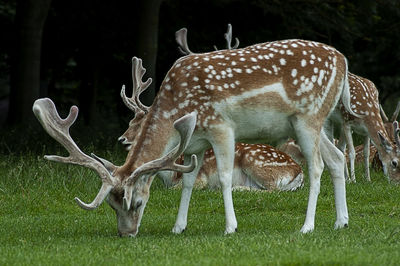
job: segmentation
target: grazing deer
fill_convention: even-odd
[[[96,208],[110,193],[109,202],[117,211],[117,217],[123,217],[118,223],[123,235],[136,236],[145,206],[149,198],[149,190],[155,173],[162,170],[172,170],[184,172],[182,198],[173,232],[180,233],[186,228],[188,206],[194,182],[200,167],[196,165],[196,154],[201,166],[205,150],[211,147],[215,154],[224,201],[226,221],[225,234],[236,232],[237,224],[233,206],[231,187],[235,153],[235,142],[242,140],[256,142],[294,137],[299,144],[307,161],[310,184],[310,191],[305,223],[300,231],[304,233],[313,231],[317,199],[320,188],[320,177],[324,166],[322,157],[330,170],[334,186],[337,217],[334,228],[348,226],[348,214],[345,194],[344,165],[344,156],[329,140],[322,130],[325,120],[334,109],[341,97],[345,107],[351,113],[347,73],[347,62],[345,57],[333,47],[316,42],[301,40],[285,40],[253,45],[245,48],[187,55],[177,60],[167,74],[161,85],[160,90],[153,104],[143,112],[147,112],[135,137],[124,164],[118,167],[100,158],[93,161],[100,161],[93,168],[100,168],[104,171],[103,186],[92,204],[79,204],[91,208]],[[53,126],[52,117],[47,119],[41,115],[47,112],[48,105],[39,103],[34,106],[34,111],[47,131],[52,134]],[[141,78],[144,70],[138,67],[136,82],[139,86],[135,99],[139,107],[139,96],[143,89]],[[185,163],[192,156],[191,164],[187,166],[176,165],[174,162],[181,151],[185,155]],[[184,137],[181,145],[169,152],[178,143],[178,135],[172,125],[178,119],[175,126]],[[139,59],[133,58],[134,64],[138,65]],[[64,141],[56,135],[58,141]]]
[[[333,114],[332,119],[342,124],[341,134],[338,145],[339,149],[344,151],[347,143],[349,149],[348,153],[350,164],[350,181],[356,182],[355,175],[354,166],[356,154],[351,133],[352,128],[357,133],[365,137],[364,144],[364,166],[366,179],[370,181],[369,163],[370,139],[376,148],[383,165],[384,165],[384,171],[388,179],[396,182],[400,181],[400,170],[398,167],[398,163],[400,155],[400,147],[395,140],[397,129],[395,124],[388,122],[384,124],[381,117],[379,105],[378,92],[373,82],[353,74],[349,72],[349,79],[351,99],[351,107],[354,113],[364,115],[361,117],[355,117],[347,112],[343,107],[340,110],[341,115]]]
[[[69,131],[70,128],[77,118],[79,109],[75,106],[71,107],[69,114],[66,119],[61,119],[54,104],[49,98],[37,99],[33,106],[33,111],[47,133],[62,145],[69,153],[69,157],[54,156],[44,156],[48,160],[79,165],[87,167],[96,171],[102,181],[102,185],[96,197],[90,204],[86,204],[78,198],[75,199],[79,206],[86,210],[92,210],[96,208],[107,198],[107,201],[116,213],[118,231],[120,236],[133,236],[137,234],[144,208],[147,202],[149,195],[149,186],[144,185],[140,191],[136,191],[136,200],[133,205],[129,210],[124,209],[122,202],[124,191],[124,182],[131,174],[141,176],[148,173],[166,170],[174,171],[187,172],[193,171],[197,164],[197,160],[196,156],[192,156],[191,164],[186,166],[176,164],[175,162],[186,148],[194,129],[196,122],[196,117],[195,113],[191,113],[175,121],[173,125],[176,130],[179,134],[172,132],[170,138],[174,143],[180,142],[175,148],[171,149],[167,146],[166,150],[171,150],[160,158],[143,164],[134,171],[126,170],[126,168],[132,167],[134,159],[132,153],[128,154],[125,164],[118,168],[108,161],[91,154],[91,157],[82,152],[70,136]],[[152,183],[153,174],[147,179],[140,181]],[[129,171],[130,175],[124,175],[119,171]],[[148,157],[146,153],[141,156]]]

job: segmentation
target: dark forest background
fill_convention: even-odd
[[[372,80],[378,86],[381,103],[390,115],[400,97],[400,1],[396,0],[268,0],[145,0],[123,1],[85,0],[0,0],[0,29],[2,37],[0,44],[0,120],[1,148],[10,152],[14,150],[8,143],[15,142],[28,146],[40,139],[42,132],[31,110],[33,101],[40,97],[51,97],[62,114],[66,114],[72,104],[78,105],[80,109],[77,134],[116,139],[126,128],[133,115],[123,104],[120,97],[121,84],[126,84],[131,89],[131,57],[136,56],[142,58],[147,71],[145,78],[152,77],[154,86],[142,98],[149,106],[165,74],[176,59],[180,56],[175,39],[175,32],[185,26],[188,30],[188,42],[192,51],[203,52],[212,50],[214,45],[221,49],[225,47],[224,34],[230,22],[233,27],[233,36],[239,38],[241,47],[261,42],[290,38],[300,38],[324,42],[335,47],[347,56],[351,72]]]

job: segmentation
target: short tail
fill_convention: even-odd
[[[348,63],[346,57],[345,59],[346,68],[345,71],[344,86],[342,91],[341,98],[342,103],[347,112],[353,116],[357,117],[358,118],[362,118],[363,116],[364,115],[356,114],[351,108],[351,103],[350,99],[351,97],[350,93],[350,89],[348,77]]]

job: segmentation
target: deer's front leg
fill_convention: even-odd
[[[364,157],[364,163],[365,173],[367,181],[371,182],[370,175],[369,163],[370,151],[370,139],[368,136],[365,138],[364,145],[363,153]]]
[[[234,163],[235,151],[235,143],[233,130],[229,128],[222,128],[216,129],[213,133],[214,138],[211,144],[212,144],[216,159],[219,178],[223,195],[224,205],[225,208],[226,224],[225,234],[230,234],[235,232],[237,228],[237,221],[235,215],[233,204],[232,195],[232,179]]]
[[[356,182],[355,173],[355,152],[352,135],[351,133],[351,129],[350,125],[346,125],[346,123],[343,127],[343,129],[346,141],[348,147],[348,151],[350,163],[350,181],[352,182]]]
[[[340,135],[339,140],[337,146],[340,151],[344,154],[344,172],[345,180],[349,180],[349,174],[346,157],[346,142],[344,132],[343,126],[340,132]]]
[[[189,173],[184,173],[182,183],[182,193],[177,218],[174,226],[172,230],[173,233],[178,234],[182,233],[186,229],[187,223],[188,210],[193,187],[199,171],[203,163],[204,151],[197,155],[198,161],[198,165],[195,170]],[[185,154],[184,162],[190,162],[190,156]]]
[[[304,224],[300,231],[304,233],[312,232],[314,230],[315,216],[318,197],[320,190],[320,180],[321,176],[324,166],[321,156],[320,147],[320,136],[321,128],[308,126],[313,122],[306,121],[299,119],[292,119],[292,125],[295,130],[299,144],[304,155],[307,161],[309,179],[310,181],[310,189],[306,217]]]

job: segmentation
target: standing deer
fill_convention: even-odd
[[[344,165],[343,155],[329,140],[322,130],[323,124],[341,98],[347,110],[351,113],[347,75],[347,62],[345,57],[333,47],[316,42],[301,40],[284,40],[253,45],[248,47],[234,50],[225,50],[184,56],[175,62],[163,81],[159,92],[152,106],[148,108],[124,164],[118,167],[98,157],[96,167],[110,170],[104,179],[102,188],[93,203],[81,206],[97,207],[110,193],[109,202],[117,211],[117,217],[124,217],[118,222],[120,234],[133,236],[137,234],[145,206],[149,198],[149,190],[155,173],[162,170],[172,170],[185,172],[183,181],[182,198],[173,232],[180,233],[186,228],[188,206],[194,182],[200,167],[196,165],[196,154],[201,166],[205,150],[212,147],[215,154],[224,201],[226,221],[225,234],[236,232],[237,223],[234,211],[231,191],[234,160],[235,142],[242,140],[256,142],[293,137],[297,140],[307,161],[310,184],[310,191],[305,222],[300,232],[306,233],[313,230],[317,200],[320,188],[320,177],[324,166],[321,155],[330,170],[334,186],[337,217],[334,228],[348,226],[348,214],[345,194]],[[36,104],[33,109],[47,131],[52,132],[52,119],[45,119],[41,114],[46,113],[47,104]],[[178,166],[174,162],[180,152],[184,152],[185,162],[192,158],[190,166]],[[169,152],[178,143],[178,135],[172,125],[178,119],[174,128],[184,127],[178,132],[186,132],[180,145]],[[137,78],[137,84],[142,84],[140,73],[144,73],[139,68]],[[191,130],[195,130],[190,138]]]
[[[263,144],[254,144],[236,143],[235,148],[235,156],[232,183],[232,188],[246,188],[270,190],[294,190],[303,185],[303,173],[301,167],[286,154],[269,145]],[[140,107],[137,102],[138,86],[134,85],[134,90],[130,98],[126,96],[125,85],[121,91],[121,97],[126,106],[135,113],[134,118],[129,122],[129,126],[122,136],[118,139],[126,148],[129,151],[132,145],[135,135],[139,130],[142,121],[147,112],[146,108]],[[195,182],[203,187],[215,188],[219,187],[218,175],[215,155],[211,148],[204,153],[204,163],[201,167]],[[162,172],[158,174],[166,186],[173,186],[180,182],[183,174],[170,172]],[[232,49],[230,45],[232,30],[229,24],[227,34],[225,34],[228,44],[228,49]],[[186,53],[190,50],[187,45],[180,47],[182,53]],[[237,39],[236,44],[233,48],[237,48],[238,41]],[[146,68],[142,68],[144,74]],[[142,91],[148,87],[145,85]]]
[[[341,137],[339,141],[339,147],[344,153],[347,142],[349,147],[348,158],[350,163],[351,181],[355,182],[355,176],[354,165],[356,158],[356,151],[354,147],[351,132],[352,128],[365,137],[363,148],[363,155],[366,178],[370,182],[369,162],[370,158],[370,138],[375,145],[379,145],[378,153],[384,166],[384,171],[389,180],[400,181],[400,172],[397,166],[400,154],[400,147],[396,147],[395,137],[396,133],[393,123],[396,119],[400,110],[400,101],[397,107],[390,122],[389,122],[381,107],[381,114],[385,119],[385,123],[382,122],[377,106],[379,106],[378,91],[373,82],[353,74],[349,73],[349,78],[351,101],[351,107],[354,112],[363,115],[358,118],[349,113],[343,107],[332,116],[332,119],[336,119],[341,125]],[[278,149],[291,155],[297,163],[304,164],[305,158],[301,153],[300,148],[292,139],[284,143],[279,145]],[[187,31],[184,27],[176,33],[176,37],[181,53],[186,55],[194,53],[189,48],[187,42]],[[231,47],[232,35],[232,26],[228,23],[228,29],[224,36],[227,42],[227,49],[236,49],[240,43],[237,37],[235,47]],[[348,177],[347,162],[345,168],[347,177]],[[394,145],[388,146],[388,140]]]
[[[373,82],[353,74],[349,72],[349,78],[351,101],[351,107],[354,113],[364,115],[361,117],[356,117],[349,113],[344,108],[340,108],[340,115],[334,114],[332,118],[342,124],[341,129],[341,134],[338,145],[339,149],[344,151],[347,143],[349,150],[348,152],[350,164],[350,181],[356,182],[355,176],[354,165],[356,155],[351,132],[352,128],[357,133],[364,136],[364,164],[366,179],[370,181],[369,161],[370,145],[370,139],[376,148],[383,165],[384,171],[388,179],[396,182],[400,182],[400,170],[398,166],[400,154],[400,146],[396,140],[398,137],[398,129],[394,122],[393,123],[387,122],[384,124],[381,117],[379,105],[378,92]]]

